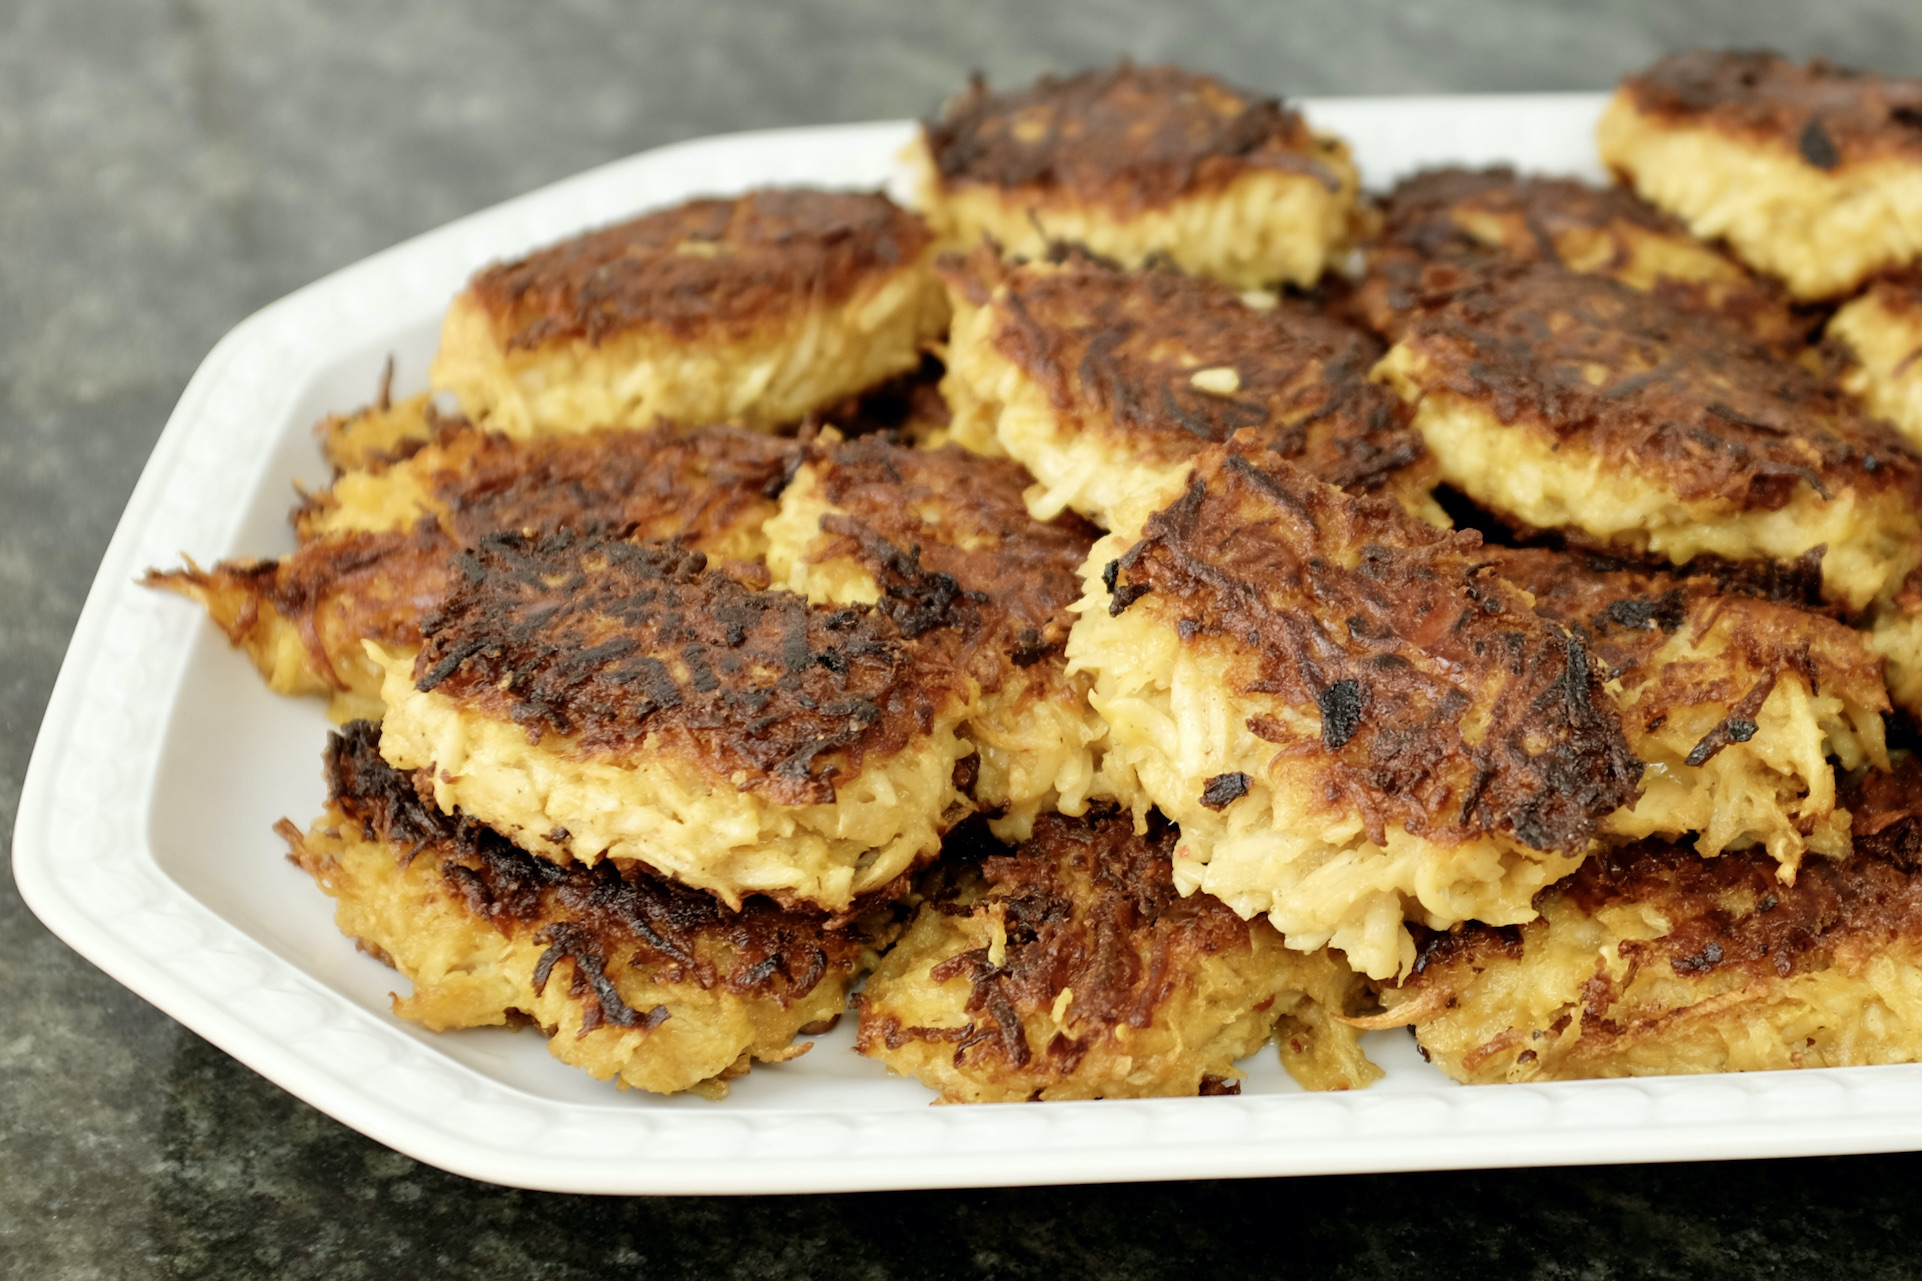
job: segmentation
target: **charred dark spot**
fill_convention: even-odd
[[[1324,747],[1332,751],[1339,750],[1349,742],[1361,725],[1363,709],[1363,693],[1360,685],[1354,680],[1339,680],[1328,686],[1318,698],[1322,719],[1321,736]]]
[[[1207,809],[1219,812],[1248,792],[1251,780],[1245,772],[1229,772],[1207,779],[1199,802]]]
[[[1798,147],[1803,159],[1816,168],[1827,171],[1836,168],[1840,162],[1840,154],[1819,118],[1811,115],[1799,138]]]

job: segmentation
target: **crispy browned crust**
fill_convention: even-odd
[[[1736,329],[1606,279],[1541,264],[1495,275],[1454,295],[1444,307],[1415,317],[1402,341],[1427,365],[1426,383],[1486,406],[1504,424],[1523,426],[1556,447],[1574,443],[1615,467],[1657,480],[1686,503],[1720,498],[1740,510],[1780,510],[1804,484],[1819,495],[1897,492],[1922,501],[1922,463],[1883,422],[1863,416],[1844,395],[1801,366],[1781,359]],[[1602,370],[1600,386],[1583,374]]]
[[[853,777],[869,755],[888,756],[931,728],[938,706],[965,697],[960,676],[909,647],[907,632],[947,626],[956,595],[918,589],[899,610],[813,607],[794,593],[751,590],[678,542],[628,542],[567,532],[547,537],[492,533],[456,559],[458,577],[437,611],[421,623],[423,642],[414,671],[418,691],[437,691],[494,718],[524,725],[532,741],[549,732],[566,736],[577,751],[612,754],[673,752],[741,791],[759,791],[778,804],[831,803],[837,775]]]
[[[1419,436],[1409,428],[1410,411],[1365,375],[1381,351],[1378,341],[1307,301],[1284,296],[1266,311],[1252,308],[1226,284],[1169,270],[1126,271],[1082,251],[1063,249],[1056,271],[1001,270],[985,252],[944,268],[957,287],[983,292],[1003,282],[994,346],[1045,390],[1056,410],[1082,431],[1113,441],[1135,459],[1160,464],[1183,461],[1247,428],[1278,456],[1296,461],[1320,479],[1356,493],[1372,493],[1428,456]],[[1233,369],[1239,386],[1232,394],[1205,390],[1191,380],[1202,369]]]
[[[404,861],[429,858],[468,910],[508,935],[530,931],[548,945],[533,974],[537,992],[562,958],[572,959],[572,984],[589,1006],[582,1033],[601,1025],[650,1028],[667,1017],[665,1006],[644,1012],[627,1007],[606,972],[610,960],[647,971],[654,980],[775,1000],[784,1007],[809,994],[829,973],[851,973],[872,939],[824,913],[782,908],[766,898],[749,896],[737,912],[703,893],[674,884],[627,860],[604,860],[592,867],[556,863],[524,853],[494,831],[461,815],[447,815],[422,800],[412,775],[395,770],[379,755],[379,726],[358,720],[329,735],[324,761],[331,807],[362,827],[364,838],[389,844]]]
[[[931,244],[931,234],[918,215],[895,205],[883,195],[798,188],[756,191],[734,199],[695,200],[563,242],[516,261],[489,266],[474,276],[468,291],[492,317],[496,332],[508,349],[526,349],[575,338],[596,344],[614,335],[646,326],[683,341],[741,338],[765,323],[811,307],[843,301],[865,280],[908,264]]]
[[[1116,67],[1061,79],[1046,75],[1024,91],[994,94],[980,77],[945,105],[939,119],[924,123],[926,139],[942,182],[949,185],[971,184],[1059,192],[1106,203],[1124,218],[1195,192],[1215,190],[1252,169],[1307,172],[1336,190],[1340,178],[1319,159],[1320,147],[1302,117],[1276,99],[1234,88],[1213,77],[1171,66],[1139,67],[1125,61]]]
[[[338,669],[367,639],[406,649],[420,644],[419,621],[447,589],[452,554],[497,529],[544,535],[568,529],[608,532],[642,538],[677,538],[695,547],[765,521],[777,510],[776,498],[799,454],[795,443],[737,429],[605,431],[524,442],[459,423],[439,430],[425,486],[447,507],[443,520],[424,520],[414,531],[332,533],[303,539],[296,551],[279,560],[226,560],[207,570],[149,571],[146,586],[238,593],[244,602],[226,632],[237,645],[254,629],[262,607],[274,609],[298,629],[317,677],[339,689],[349,688]],[[306,529],[333,501],[322,493],[294,513],[297,528]]]
[[[842,512],[823,519],[823,532],[833,536],[810,554],[817,559],[851,557],[873,573],[886,599],[898,599],[944,581],[971,597],[982,618],[977,640],[1001,663],[1025,666],[1059,654],[1074,619],[1067,609],[1083,594],[1079,571],[1100,531],[1071,512],[1043,524],[1029,516],[1022,495],[1032,478],[1010,459],[987,459],[953,445],[927,451],[907,448],[875,436],[811,448],[808,456],[825,499]]]
[[[1475,533],[1435,530],[1381,500],[1348,498],[1242,436],[1203,457],[1182,498],[1148,520],[1142,539],[1106,571],[1116,614],[1152,593],[1158,612],[1176,618],[1184,642],[1219,645],[1233,655],[1232,687],[1322,709],[1321,751],[1328,761],[1328,795],[1359,807],[1376,844],[1391,824],[1445,843],[1499,830],[1538,850],[1580,851],[1594,835],[1597,820],[1634,797],[1641,771],[1579,638],[1532,613],[1527,597],[1494,573]],[[1268,741],[1290,744],[1292,733],[1257,716],[1248,728]]]
[[[679,538],[696,546],[766,520],[776,509],[776,498],[796,462],[798,447],[791,441],[725,426],[695,430],[598,431],[528,442],[472,429],[441,439],[447,464],[432,472],[431,487],[449,509],[446,532],[460,545],[470,545],[487,533],[502,529],[544,534],[566,528],[620,531],[637,538]]]
[[[1104,806],[1079,819],[1049,813],[1036,820],[1032,839],[1015,848],[1003,847],[972,827],[950,841],[928,891],[930,910],[963,917],[979,910],[999,910],[1006,932],[1005,958],[991,963],[986,948],[961,953],[937,964],[930,976],[937,983],[965,977],[972,989],[965,1008],[972,1020],[958,1027],[904,1026],[898,1017],[863,1006],[857,1044],[861,1052],[878,1055],[915,1041],[953,1043],[955,1062],[982,1071],[995,1063],[1042,1077],[1067,1078],[1093,1046],[1113,1037],[1117,1027],[1147,1028],[1201,957],[1250,948],[1249,924],[1208,893],[1179,896],[1172,879],[1172,855],[1179,833],[1157,813],[1150,814],[1147,833],[1138,835],[1130,818]],[[1063,990],[1071,990],[1078,1036],[1057,1033],[1035,1054],[1024,1029],[1027,1021],[1046,1022]]]
[[[1855,816],[1855,854],[1846,860],[1812,859],[1804,863],[1793,886],[1782,885],[1773,859],[1759,852],[1728,853],[1703,860],[1686,846],[1659,840],[1642,841],[1594,854],[1574,875],[1542,892],[1566,898],[1584,913],[1627,904],[1652,904],[1672,925],[1665,937],[1621,942],[1623,955],[1644,965],[1665,961],[1678,975],[1697,977],[1732,969],[1765,979],[1826,968],[1843,939],[1922,938],[1922,759],[1909,757],[1890,772],[1872,772],[1846,787],[1838,802]],[[1418,931],[1418,958],[1406,988],[1451,983],[1495,958],[1523,956],[1533,926],[1491,927],[1471,922],[1445,932]],[[1584,993],[1583,1040],[1601,1042],[1626,1031],[1605,1017],[1621,993],[1600,973]]]
[[[1584,254],[1583,271],[1619,278],[1635,260],[1634,231],[1682,241],[1693,240],[1683,223],[1643,202],[1624,186],[1597,187],[1573,179],[1519,178],[1511,168],[1477,170],[1450,168],[1425,171],[1401,182],[1383,201],[1381,235],[1369,255],[1369,273],[1351,304],[1355,315],[1376,332],[1397,338],[1412,312],[1436,307],[1493,266],[1565,262],[1559,245],[1572,236],[1603,239],[1610,252]],[[1779,287],[1752,275],[1721,254],[1740,279],[1705,281],[1659,276],[1653,292],[1678,308],[1719,314],[1754,337],[1786,353],[1800,349],[1820,320],[1818,312],[1793,309]]]
[[[233,645],[242,645],[262,620],[263,608],[277,612],[296,628],[315,678],[339,690],[351,688],[340,670],[366,640],[408,648],[420,642],[419,621],[446,589],[452,544],[428,521],[419,528],[409,532],[351,532],[309,542],[285,558],[225,560],[206,570],[194,566],[172,571],[149,570],[141,581],[146,586],[175,591],[212,604],[212,598],[230,596],[240,602],[231,619],[216,617]]]
[[[1605,556],[1542,549],[1487,548],[1484,553],[1501,576],[1534,596],[1536,612],[1571,629],[1582,638],[1602,673],[1638,686],[1652,677],[1656,683],[1637,701],[1638,710],[1651,717],[1662,717],[1670,707],[1716,701],[1734,705],[1729,718],[1702,740],[1688,760],[1702,765],[1737,735],[1754,733],[1753,717],[1783,675],[1800,674],[1812,689],[1831,689],[1866,707],[1887,710],[1879,662],[1855,632],[1838,621],[1759,594],[1730,589],[1712,576],[1631,569]],[[1653,672],[1649,665],[1673,634],[1686,627],[1699,630],[1726,621],[1725,637],[1741,667],[1755,678],[1747,688],[1730,684],[1731,663],[1708,675],[1688,664]]]
[[[1697,50],[1668,54],[1642,74],[1625,79],[1621,88],[1641,114],[1678,126],[1709,127],[1736,137],[1789,149],[1818,169],[1831,170],[1845,164],[1895,155],[1922,162],[1922,79],[1898,79],[1836,66],[1819,57],[1799,66],[1773,53]]]

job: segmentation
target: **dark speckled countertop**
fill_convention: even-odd
[[[1766,45],[1907,74],[1922,72],[1922,8],[1912,0],[1640,0],[1626,4],[1378,0],[1028,3],[1023,0],[712,0],[677,3],[372,0],[0,0],[0,831],[10,830],[32,738],[90,578],[152,442],[195,366],[225,330],[278,295],[402,238],[603,161],[682,138],[751,127],[906,116],[928,110],[978,66],[1000,84],[1113,58],[1176,59],[1282,93],[1592,89],[1680,44]],[[0,1278],[1148,1277],[1253,1274],[1310,1277],[1910,1277],[1922,1272],[1922,1157],[785,1198],[601,1199],[503,1191],[420,1166],[317,1114],[146,1005],[52,939],[0,880]]]

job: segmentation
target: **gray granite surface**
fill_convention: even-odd
[[[31,743],[86,586],[151,444],[195,365],[227,328],[285,291],[414,233],[599,162],[677,139],[749,127],[901,116],[926,111],[976,67],[1003,83],[1128,55],[1181,60],[1283,93],[1595,88],[1677,44],[1763,45],[1911,74],[1922,72],[1922,8],[1912,0],[1641,0],[1632,4],[1385,0],[1040,3],[1036,0],[743,0],[625,5],[604,1],[3,0],[0,4],[0,832],[10,828]],[[1915,1157],[783,1199],[591,1199],[502,1191],[417,1165],[318,1115],[147,1006],[51,938],[0,876],[0,1277],[1144,1277],[1161,1275],[1670,1277],[1916,1276],[1922,1269],[1922,1160]]]

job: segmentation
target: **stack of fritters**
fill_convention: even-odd
[[[1473,918],[1503,924],[1530,918],[1534,892],[1577,867],[1605,816],[1633,798],[1640,772],[1581,640],[1532,612],[1530,598],[1493,572],[1475,535],[1436,530],[1383,501],[1349,497],[1242,435],[1208,452],[1141,529],[1117,529],[1093,548],[1086,573],[1088,593],[1068,647],[1071,667],[1095,672],[1094,704],[1111,728],[1104,769],[1139,813],[1152,804],[1181,826],[1175,883],[1214,894],[1245,915],[1265,912],[1297,948],[1333,944],[1373,978],[1403,973],[1415,957],[1403,914],[1439,927]]]
[[[896,930],[884,905],[853,921],[788,910],[756,897],[733,909],[626,860],[565,866],[531,855],[465,815],[446,815],[427,799],[426,780],[395,770],[378,753],[378,727],[360,720],[329,737],[325,760],[330,796],[326,814],[306,833],[282,823],[294,858],[339,905],[338,925],[409,978],[414,991],[395,1001],[396,1012],[437,1031],[532,1020],[545,1030],[554,1056],[602,1078],[662,1093],[690,1089],[718,1098],[753,1059],[779,1062],[806,1051],[793,1038],[838,1019],[852,984]]]
[[[149,576],[200,602],[278,691],[327,695],[348,726],[327,743],[328,811],[308,830],[280,828],[350,934],[413,982],[395,1010],[435,1029],[533,1021],[560,1059],[647,1090],[720,1092],[753,1061],[784,1061],[856,999],[859,1051],[959,1102],[1234,1093],[1243,1060],[1271,1039],[1302,1086],[1356,1089],[1374,1079],[1358,1030],[1409,1024],[1430,1059],[1464,1082],[1922,1059],[1921,764],[1904,750],[1922,707],[1922,482],[1918,289],[1900,270],[1922,252],[1922,86],[1749,55],[1687,54],[1627,82],[1600,129],[1604,158],[1641,193],[1497,171],[1421,173],[1362,211],[1346,149],[1276,101],[1177,69],[1122,66],[996,95],[977,82],[920,133],[918,214],[873,195],[786,189],[682,204],[482,270],[450,307],[427,394],[321,423],[333,484],[298,507],[291,555]],[[1369,225],[1360,280],[1321,278]]]
[[[1540,919],[1518,927],[1473,926],[1425,936],[1411,978],[1382,994],[1390,1012],[1373,1023],[1412,1023],[1423,1052],[1455,1079],[1468,1083],[1911,1062],[1922,1056],[1922,763],[1910,757],[1897,772],[1868,775],[1842,799],[1855,816],[1855,853],[1845,861],[1813,860],[1788,887],[1761,854],[1725,854],[1714,860],[1654,838],[1606,850],[1540,897]]]

